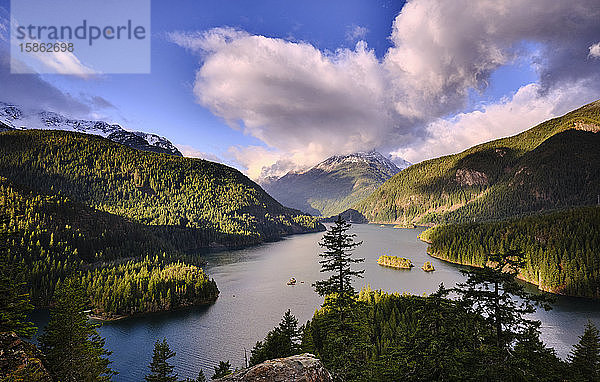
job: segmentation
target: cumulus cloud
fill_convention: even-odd
[[[599,58],[600,58],[600,42],[597,43],[589,47],[589,52],[588,57]]]
[[[473,1],[414,0],[408,2],[394,21],[390,38],[393,46],[379,59],[364,41],[359,41],[354,49],[340,49],[334,52],[322,51],[307,43],[253,35],[232,28],[220,28],[194,33],[174,33],[170,35],[172,41],[200,55],[201,63],[195,79],[194,92],[198,101],[229,124],[263,141],[269,148],[233,149],[252,174],[311,165],[329,155],[376,149],[412,153],[411,162],[428,158],[427,150],[418,150],[418,146],[434,137],[442,141],[434,152],[452,152],[463,146],[462,139],[453,138],[453,132],[440,135],[435,123],[448,129],[459,125],[439,119],[460,111],[467,103],[469,89],[485,89],[493,71],[526,53],[525,44],[539,45],[541,59],[533,63],[539,72],[540,80],[524,107],[536,115],[537,102],[555,102],[549,95],[571,83],[584,80],[596,97],[599,93],[599,70],[587,57],[592,52],[588,45],[600,34],[600,7],[597,0],[582,0],[575,4],[559,0],[501,0]],[[499,128],[474,134],[480,140],[502,135],[505,131]],[[491,105],[480,112],[491,116],[496,109]],[[527,89],[523,89],[513,98],[519,100]],[[524,117],[519,126],[535,118]],[[509,101],[502,101],[497,107],[506,107]]]
[[[266,178],[266,177],[280,174],[276,172],[276,168],[281,167],[282,162],[282,153],[260,146],[250,145],[252,146],[230,146],[228,154],[238,162],[243,164],[247,169],[248,176],[253,179]],[[288,166],[285,166],[285,171],[289,170]]]
[[[586,81],[580,81],[563,87],[556,88],[548,92],[543,92],[540,85],[534,83],[523,86],[511,98],[506,98],[498,103],[485,106],[480,110],[464,113],[460,113],[449,119],[440,119],[430,123],[425,127],[426,135],[422,138],[412,143],[410,147],[401,148],[391,153],[393,157],[400,157],[412,162],[417,162],[425,158],[437,157],[462,151],[477,144],[498,138],[514,135],[548,119],[562,115],[582,105],[597,100],[598,94]]]

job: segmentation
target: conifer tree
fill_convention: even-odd
[[[297,345],[297,342],[300,336],[300,331],[298,327],[298,321],[296,317],[292,314],[290,309],[288,309],[283,316],[278,328],[285,337],[289,342],[290,346],[289,347],[290,353],[294,351]]]
[[[511,364],[510,369],[514,371],[513,379],[517,380],[543,382],[551,382],[563,380],[565,373],[565,365],[556,355],[554,349],[548,347],[539,339],[539,331],[532,328],[523,334],[516,343],[512,351]]]
[[[516,281],[516,277],[524,262],[524,256],[519,250],[510,250],[505,253],[489,254],[482,268],[471,268],[460,271],[468,277],[464,283],[459,283],[454,290],[458,293],[464,306],[471,311],[484,317],[493,332],[492,345],[489,356],[489,379],[501,379],[507,365],[510,354],[509,350],[516,340],[532,333],[536,333],[541,322],[525,318],[536,310],[535,306],[539,305],[547,310],[551,309],[549,304],[550,298],[545,295],[532,295],[525,291],[524,287]]]
[[[321,272],[330,272],[334,273],[326,280],[316,281],[313,285],[318,294],[326,297],[325,304],[334,304],[338,310],[342,322],[345,308],[351,304],[357,292],[352,285],[353,278],[357,277],[362,278],[363,270],[355,270],[351,268],[352,264],[363,262],[365,258],[352,258],[352,251],[363,242],[354,242],[356,235],[347,233],[351,226],[339,216],[334,224],[324,235],[319,245],[325,249],[320,255],[323,259],[319,261],[321,265]],[[334,298],[333,302],[327,298],[329,296]]]
[[[598,330],[592,322],[588,321],[586,325],[585,330],[578,343],[573,346],[573,350],[569,357],[572,372],[576,381],[600,381],[600,335]]]
[[[161,341],[155,341],[152,361],[150,364],[150,369],[151,373],[144,378],[148,382],[177,382],[177,374],[173,374],[174,366],[169,364],[168,360],[177,354],[171,350],[165,338]]]
[[[32,323],[27,320],[27,314],[34,308],[30,302],[29,295],[26,291],[26,285],[23,278],[25,273],[20,264],[13,264],[8,261],[5,248],[0,247],[0,332],[13,332],[22,337],[29,338],[38,330]],[[7,239],[6,235],[0,235],[0,243],[4,243]]]
[[[460,271],[468,277],[464,283],[459,283],[455,290],[461,297],[466,306],[471,307],[475,312],[484,316],[495,330],[495,341],[498,348],[505,348],[530,328],[539,326],[539,322],[527,319],[526,315],[535,312],[535,305],[541,306],[547,310],[551,309],[549,304],[550,298],[545,295],[534,296],[526,292],[523,286],[516,281],[516,277],[524,262],[524,256],[519,250],[511,250],[505,253],[495,254],[489,254],[483,268],[471,268]]]
[[[313,284],[318,294],[325,297],[323,306],[326,311],[330,310],[331,314],[326,315],[324,321],[325,329],[332,340],[319,353],[329,359],[327,366],[340,378],[344,380],[363,380],[367,355],[371,346],[367,341],[368,336],[364,320],[364,306],[357,301],[356,297],[357,293],[352,284],[353,278],[362,278],[363,270],[356,270],[352,268],[353,264],[363,262],[364,258],[352,258],[353,250],[363,242],[354,242],[356,235],[347,233],[351,226],[339,216],[333,226],[328,229],[319,245],[325,249],[320,255],[321,272],[332,272],[331,276],[325,280],[318,281]]]
[[[299,339],[301,330],[298,327],[298,320],[292,315],[289,309],[284,315],[279,325],[266,334],[264,341],[258,341],[255,346],[251,351],[250,366],[255,365],[270,359],[286,357],[299,353]]]
[[[196,382],[206,382],[206,378],[204,374],[203,370],[200,370],[198,375],[195,381]]]
[[[41,350],[46,356],[50,371],[56,379],[65,382],[94,381],[110,381],[111,376],[117,374],[109,368],[110,362],[107,357],[111,352],[104,350],[104,339],[98,335],[95,325],[89,322],[85,310],[87,306],[87,298],[79,282],[74,278],[67,278],[55,292],[54,301],[55,305],[51,310],[51,318],[40,340]]]
[[[215,372],[211,379],[217,379],[223,377],[232,373],[230,361],[220,361],[218,366],[214,368]]]

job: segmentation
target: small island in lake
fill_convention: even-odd
[[[417,227],[413,224],[396,224],[392,227],[395,229],[407,229],[405,228],[413,229]]]
[[[422,270],[426,272],[430,272],[435,271],[435,269],[433,265],[430,261],[426,261],[422,267],[421,268]]]
[[[377,261],[379,265],[396,268],[403,269],[410,269],[414,266],[409,258],[408,259],[396,256],[381,255]]]

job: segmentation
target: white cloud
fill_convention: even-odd
[[[351,25],[353,26],[349,27],[346,33],[346,39],[349,41],[353,42],[364,39],[369,31],[369,29],[365,27],[356,25]]]
[[[3,42],[8,42],[9,34],[7,21],[0,17],[0,40],[5,41]]]
[[[20,60],[11,54],[10,63],[11,73],[24,74],[50,73],[55,74],[64,74],[73,75],[82,78],[87,79],[95,75],[101,74],[92,68],[86,65],[72,52],[65,52],[33,51],[26,54],[17,55],[24,60]],[[10,22],[6,10],[0,8],[0,39],[8,44],[7,49],[10,49],[10,44],[13,43],[13,48],[17,46],[19,42],[15,37],[9,41],[8,34],[8,30],[10,26]],[[37,40],[31,40],[32,43],[42,44]],[[13,19],[17,26],[19,21]]]
[[[183,144],[174,144],[180,151],[184,157],[194,158],[198,158],[207,160],[220,163],[224,163],[224,161],[217,155],[210,153],[208,153],[198,150],[192,146]]]
[[[437,157],[462,151],[477,144],[498,138],[514,135],[553,117],[559,116],[584,104],[594,101],[598,97],[598,93],[592,90],[584,80],[564,87],[557,88],[549,92],[542,92],[539,84],[529,84],[522,87],[510,98],[505,99],[498,103],[485,106],[482,110],[478,110],[467,113],[461,113],[449,119],[439,119],[426,126],[426,137],[414,143],[409,147],[399,149],[391,154],[395,157],[401,157],[412,162],[417,162],[425,158]]]
[[[29,56],[30,58],[34,58],[44,67],[38,72],[48,73],[74,75],[78,77],[86,79],[99,74],[98,72],[82,63],[74,53],[70,52],[32,52]],[[12,67],[17,69],[14,73],[19,73],[18,68],[28,68],[27,66],[17,65]],[[28,69],[22,73],[31,73],[30,69]]]
[[[360,146],[375,147],[383,143],[379,129],[385,126],[391,130],[392,122],[387,113],[388,107],[385,95],[385,80],[381,66],[371,50],[362,42],[357,44],[355,50],[340,50],[330,54],[322,52],[305,43],[293,43],[283,40],[250,35],[229,29],[220,28],[192,36],[177,34],[171,36],[172,40],[189,49],[210,52],[196,76],[194,91],[199,101],[234,127],[243,127],[246,133],[257,137],[280,153],[294,158],[297,165],[308,165],[337,152],[351,152]],[[276,155],[272,152],[268,157],[276,161]]]
[[[239,163],[241,163],[245,166],[247,175],[253,179],[257,179],[272,175],[282,175],[280,172],[265,172],[264,169],[272,167],[282,159],[282,153],[259,146],[230,146],[228,154],[232,157]],[[285,172],[289,170],[286,165]]]
[[[589,47],[589,57],[598,58],[600,58],[600,42],[596,43]]]
[[[252,35],[232,28],[219,28],[197,33],[174,33],[170,35],[172,41],[202,56],[193,91],[199,102],[233,126],[263,141],[269,148],[234,149],[251,174],[270,171],[270,164],[279,171],[287,164],[289,169],[309,166],[329,155],[376,149],[387,151],[400,147],[407,153],[415,153],[409,160],[418,161],[436,153],[452,152],[475,140],[466,138],[489,139],[505,134],[506,130],[498,126],[460,138],[460,131],[442,134],[430,124],[436,123],[449,129],[458,126],[438,119],[459,112],[466,105],[469,88],[485,89],[492,71],[524,54],[523,43],[538,43],[544,60],[531,63],[538,69],[541,81],[536,87],[537,98],[556,105],[556,100],[542,96],[588,78],[589,94],[600,95],[599,70],[587,58],[590,38],[600,35],[600,10],[597,0],[581,0],[576,5],[560,0],[534,0],[526,2],[515,0],[487,0],[476,2],[469,0],[414,0],[408,2],[394,21],[390,39],[393,45],[381,60],[362,42],[358,42],[354,50],[321,51],[307,43]],[[525,128],[541,106],[534,101],[522,103],[523,122],[512,124]],[[441,140],[430,154],[418,146],[432,137]],[[491,104],[480,113],[492,116],[495,109]],[[505,108],[508,101],[502,101],[496,107]],[[515,96],[517,100],[527,90],[523,89]],[[250,153],[260,157],[254,160]]]

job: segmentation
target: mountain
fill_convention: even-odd
[[[334,215],[346,210],[353,204],[369,195],[388,179],[410,165],[407,161],[400,162],[400,167],[378,152],[361,152],[348,155],[332,156],[306,171],[298,172],[290,172],[279,178],[264,179],[261,184],[266,191],[284,205],[315,215],[329,216]]]
[[[591,205],[595,204],[600,193],[600,107],[600,101],[596,101],[558,118],[551,119],[517,135],[481,144],[460,153],[425,161],[412,166],[391,178],[367,198],[353,206],[371,222],[426,225],[493,220],[562,208]]]
[[[81,120],[68,118],[60,114],[48,111],[30,112],[24,111],[23,109],[11,104],[0,102],[0,132],[12,129],[50,129],[72,131],[102,136],[111,140],[140,150],[171,154],[172,155],[182,156],[181,152],[166,138],[153,134],[141,132],[131,132],[124,129],[119,124],[110,124],[103,121]]]
[[[47,195],[60,194],[85,205],[132,220],[141,224],[188,229],[188,241],[195,248],[205,248],[214,244],[231,246],[253,244],[276,239],[286,234],[309,231],[321,227],[314,219],[281,205],[239,171],[224,165],[199,159],[160,155],[132,149],[94,135],[54,130],[3,131],[0,136],[0,174],[13,183]]]
[[[203,263],[202,254],[210,250],[241,247],[279,239],[285,235],[325,230],[317,219],[283,206],[240,172],[224,165],[203,160],[140,151],[95,135],[57,130],[11,130],[0,133],[0,246],[5,248],[9,264],[23,264],[24,268],[20,273],[29,283],[33,302],[38,306],[46,306],[58,282],[71,274],[77,276],[88,292],[96,314],[107,317],[171,309],[214,301],[220,292],[200,267]]]

